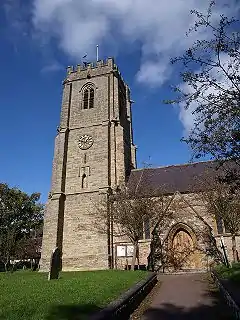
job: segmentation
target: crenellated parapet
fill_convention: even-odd
[[[79,72],[89,70],[98,68],[107,67],[114,68],[115,64],[114,65],[114,60],[113,58],[109,58],[106,60],[100,60],[96,62],[91,62],[87,63],[87,62],[82,64],[78,64],[76,67],[70,66],[67,68],[67,73],[68,75],[75,72]]]
[[[115,63],[113,58],[109,58],[105,60],[99,60],[99,61],[80,64],[76,65],[75,67],[73,66],[68,66],[67,69],[67,76],[65,80],[64,79],[64,83],[81,79],[94,77],[99,76],[101,76],[108,73],[113,73],[113,72],[124,82],[120,72],[116,64]]]

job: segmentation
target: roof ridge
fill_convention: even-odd
[[[187,166],[203,163],[208,163],[212,162],[213,163],[218,161],[216,160],[206,160],[204,161],[193,162],[178,164],[174,164],[162,166],[157,167],[141,168],[132,169],[131,171],[138,171],[145,170],[156,169],[167,168],[174,167]]]

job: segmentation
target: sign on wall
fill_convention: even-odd
[[[131,245],[118,245],[117,248],[117,257],[132,257],[133,255],[134,247]]]
[[[133,256],[134,246],[130,245],[128,245],[127,248],[127,257],[132,257]]]
[[[117,246],[117,257],[125,257],[126,255],[126,246]]]

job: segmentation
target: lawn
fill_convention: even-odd
[[[99,310],[105,306],[133,285],[146,277],[148,273],[141,271],[125,271],[108,270],[104,271],[80,272],[62,272],[59,280],[47,281],[47,274],[27,271],[20,271],[12,273],[0,273],[0,320],[43,320],[64,320],[69,319],[73,320],[83,319],[87,319],[89,314]]]

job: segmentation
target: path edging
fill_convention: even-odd
[[[240,309],[238,305],[236,303],[233,298],[224,286],[221,280],[215,271],[212,270],[211,273],[211,275],[218,287],[220,291],[223,295],[228,305],[231,309],[234,315],[235,319],[240,320]]]
[[[142,301],[152,289],[158,281],[156,273],[151,273],[147,278],[141,281],[136,284],[123,294],[116,300],[112,302],[105,308],[96,314],[91,317],[91,320],[99,320],[122,319],[127,319],[130,315]]]

